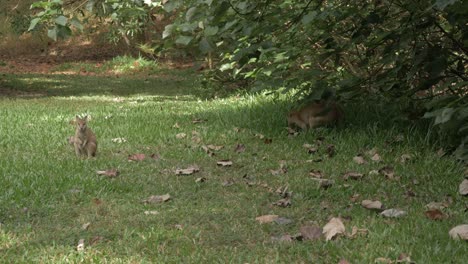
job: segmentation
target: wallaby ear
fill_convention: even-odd
[[[88,119],[88,115],[84,116],[83,120],[87,120]]]
[[[78,115],[76,115],[75,118],[76,120],[80,119]]]

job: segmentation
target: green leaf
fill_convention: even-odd
[[[312,11],[307,14],[303,16],[301,22],[304,24],[308,24],[314,20],[317,14],[317,12],[316,11]]]
[[[78,19],[75,17],[73,17],[70,22],[71,25],[76,28],[82,31],[84,28],[82,24],[79,19]]]
[[[57,29],[55,26],[53,29],[49,29],[47,34],[49,38],[53,39],[55,42],[57,39]]]
[[[197,8],[195,7],[191,7],[186,13],[185,18],[186,16],[186,21],[190,22],[194,16],[197,10]]]
[[[204,31],[205,36],[212,36],[216,35],[219,29],[217,26],[207,26]]]
[[[202,38],[200,42],[199,43],[199,49],[205,54],[209,52],[213,51],[213,46],[210,41],[206,38]]]
[[[176,44],[187,45],[190,43],[193,38],[192,36],[180,36],[175,40]]]
[[[62,15],[60,16],[55,19],[55,23],[62,26],[66,26],[68,20],[69,19],[64,16]]]
[[[29,31],[33,30],[40,20],[40,18],[35,18],[31,20],[30,25],[28,29],[28,31]]]
[[[163,40],[164,39],[168,37],[172,34],[172,32],[175,27],[175,25],[173,24],[168,24],[170,25],[166,25],[162,35]]]

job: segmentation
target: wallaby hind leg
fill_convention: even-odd
[[[95,157],[97,149],[97,144],[93,142],[88,142],[87,147],[86,145],[87,149],[87,154],[88,158],[93,157]]]

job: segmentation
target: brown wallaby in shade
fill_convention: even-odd
[[[97,143],[96,136],[88,126],[87,124],[88,120],[86,115],[84,118],[80,118],[77,115],[75,120],[76,126],[75,136],[70,138],[68,142],[73,143],[75,150],[76,156],[86,155],[89,159],[89,157],[93,157],[96,155],[97,147]]]

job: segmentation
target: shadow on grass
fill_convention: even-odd
[[[190,71],[174,71],[156,76],[139,77],[99,76],[61,75],[21,74],[15,75],[5,74],[0,79],[0,97],[28,99],[50,97],[65,97],[96,96],[121,96],[152,95],[164,97],[173,97],[173,100],[180,100],[179,96],[185,97],[190,96],[194,96],[194,80],[196,80],[195,73]]]

